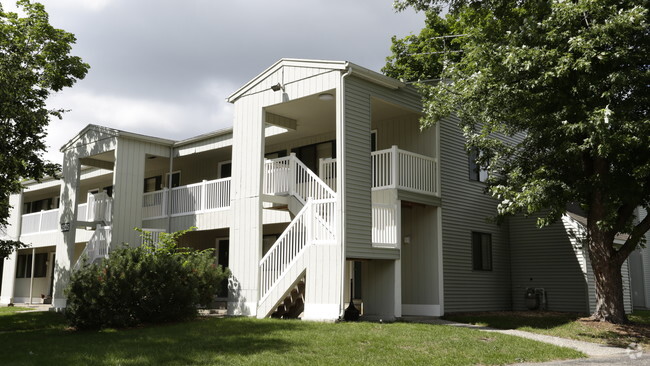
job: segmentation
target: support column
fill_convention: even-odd
[[[4,263],[2,277],[2,287],[0,295],[0,304],[8,304],[13,303],[14,299],[15,277],[17,258],[15,250],[9,257],[4,260]],[[7,229],[7,236],[12,240],[19,240],[21,233],[23,196],[21,191],[21,193],[11,195],[9,201],[11,208],[9,214]]]
[[[63,243],[57,244],[56,249],[55,271],[53,305],[57,309],[66,307],[66,300],[64,295],[64,291],[69,281],[71,269],[73,265],[74,253],[76,238],[76,225],[78,197],[78,192],[80,181],[80,165],[79,158],[75,150],[69,150],[64,153],[62,172],[63,177],[62,181],[60,199],[60,221],[63,238]]]
[[[228,313],[232,315],[240,315],[255,316],[257,312],[257,305],[259,298],[259,263],[262,251],[262,179],[264,144],[263,108],[257,99],[252,97],[245,97],[235,102],[235,118],[233,132],[231,198],[232,225],[230,231],[230,269],[233,275],[229,281],[229,290]]]

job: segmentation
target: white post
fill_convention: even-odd
[[[206,206],[207,197],[206,196],[206,188],[207,180],[203,180],[201,186],[201,194],[200,211],[204,211]]]
[[[169,189],[168,188],[164,188],[162,193],[161,206],[161,216],[169,216],[169,214],[167,211],[167,205],[168,193]]]
[[[32,304],[33,290],[34,275],[35,257],[35,248],[32,248],[32,258],[30,280],[30,287],[29,298],[29,302],[30,306]]]
[[[398,149],[397,145],[392,145],[391,150],[391,158],[392,162],[391,163],[392,187],[394,188],[398,188],[399,183],[398,182],[399,179],[398,174],[399,171],[398,166]]]
[[[319,164],[318,175],[324,182],[325,180],[324,171],[324,160],[323,158],[319,158]]]
[[[296,168],[297,164],[296,163],[296,158],[297,160],[295,153],[290,153],[288,178],[289,180],[289,192],[287,192],[291,195],[295,195],[296,191],[295,189],[296,183],[296,175],[297,173]]]
[[[40,232],[44,231],[42,229],[42,222],[43,214],[44,210],[41,210],[39,214],[39,222],[37,231]]]

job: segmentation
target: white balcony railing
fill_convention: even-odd
[[[106,223],[111,222],[112,216],[112,198],[104,192],[93,194],[88,194],[87,203],[77,205],[77,220],[87,222],[104,222]]]
[[[399,149],[394,146],[389,149],[371,152],[372,175],[371,182],[373,189],[397,188],[424,194],[439,196],[439,168],[437,159]],[[336,186],[336,159],[320,159],[319,176],[334,190]]]
[[[21,235],[55,231],[58,229],[59,213],[59,209],[51,209],[53,210],[42,211],[35,213],[22,215],[22,220]]]
[[[225,178],[203,182],[172,188],[171,190],[165,189],[144,194],[143,199],[143,219],[150,219],[166,217],[168,211],[173,216],[178,216],[209,211],[222,209],[230,207],[231,178]]]
[[[397,220],[398,218],[397,205],[381,204],[372,204],[372,245],[375,247],[398,248],[398,229]]]

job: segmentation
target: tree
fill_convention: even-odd
[[[650,121],[648,111],[650,76],[650,32],[648,26],[649,0],[583,0],[563,1],[541,0],[429,1],[407,0],[396,2],[398,10],[410,6],[427,12],[427,26],[418,37],[393,42],[393,54],[384,70],[391,76],[414,80],[431,78],[431,64],[441,65],[437,83],[419,83],[425,105],[422,125],[430,126],[451,113],[457,114],[469,148],[478,148],[481,152],[479,163],[489,168],[490,176],[486,190],[499,200],[498,212],[500,216],[518,213],[538,216],[538,226],[548,225],[561,217],[569,204],[579,204],[587,216],[586,243],[594,274],[597,303],[593,318],[614,323],[627,322],[623,304],[621,266],[635,248],[643,243],[644,235],[650,228],[650,216],[636,217],[636,207],[648,209],[650,202]],[[451,44],[463,53],[451,54],[433,43],[428,34],[432,24],[438,24],[438,29],[463,36],[451,38]],[[411,56],[429,48],[442,52],[414,60]],[[622,246],[613,245],[617,233],[628,234],[628,238]],[[444,19],[440,17],[442,3],[447,3],[449,13]],[[514,135],[516,139],[494,138]]]
[[[0,227],[6,226],[10,208],[9,196],[21,191],[21,180],[26,179],[41,180],[45,175],[54,176],[59,169],[58,165],[44,160],[46,128],[52,116],[61,119],[64,109],[47,110],[46,101],[51,92],[56,92],[73,85],[76,81],[84,78],[89,68],[79,57],[70,55],[72,45],[76,40],[73,34],[55,28],[50,25],[47,13],[42,4],[21,0],[16,3],[25,14],[24,19],[14,12],[5,12],[0,3],[0,137],[0,218]],[[0,261],[21,245],[17,240],[0,240]]]

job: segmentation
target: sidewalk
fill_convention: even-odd
[[[579,351],[590,357],[595,357],[599,358],[603,357],[626,356],[629,351],[623,348],[614,347],[605,345],[556,337],[517,330],[505,330],[468,324],[454,322],[440,319],[432,318],[406,317],[402,321],[454,326],[457,327],[470,328],[488,332],[492,332],[522,337],[563,347],[571,348]],[[562,363],[547,363],[548,365],[555,364],[564,364]]]

